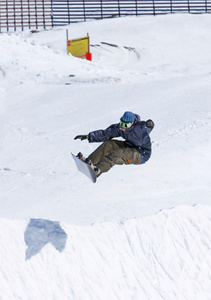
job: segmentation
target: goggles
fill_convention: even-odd
[[[120,120],[120,127],[125,130],[131,127],[133,124],[132,122],[126,122],[121,119]]]

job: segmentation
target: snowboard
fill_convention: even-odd
[[[76,165],[79,171],[89,178],[93,183],[95,183],[97,178],[95,173],[94,171],[89,164],[86,163],[81,160],[76,156],[72,153],[71,154]]]

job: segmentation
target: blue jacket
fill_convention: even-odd
[[[120,124],[119,123],[111,125],[107,129],[103,130],[99,130],[91,132],[88,134],[88,138],[89,142],[103,142],[116,137],[121,137],[125,139],[125,146],[128,147],[132,147],[137,149],[140,153],[142,157],[142,161],[145,162],[150,158],[151,154],[151,141],[149,135],[149,134],[152,130],[154,127],[154,122],[153,124],[150,128],[146,126],[146,121],[140,121],[140,116],[136,114],[135,115],[135,125],[125,130],[125,131],[120,128]]]

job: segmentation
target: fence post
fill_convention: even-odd
[[[207,0],[205,0],[205,13],[208,13],[208,6],[207,8],[208,4],[207,6]]]
[[[9,27],[8,16],[8,2],[6,2],[6,17],[7,21],[6,19],[6,25],[7,31],[9,31]]]
[[[137,0],[135,0],[135,4],[136,16],[138,16],[138,4]]]
[[[36,30],[38,28],[37,23],[37,4],[36,0],[35,1],[34,5],[35,3],[35,18]]]
[[[54,27],[54,23],[53,16],[54,18],[53,13],[53,0],[51,0],[51,21],[52,27]]]
[[[84,21],[86,21],[86,13],[85,4],[85,0],[83,0],[83,11],[84,17]]]
[[[117,0],[118,2],[118,11],[119,17],[121,17],[121,13],[120,8],[121,10],[120,6],[120,2],[121,1]]]
[[[103,19],[103,0],[100,0],[101,8],[101,19]]]
[[[172,0],[170,0],[170,12],[173,13],[173,5]]]
[[[28,25],[29,29],[31,29],[30,18],[30,5],[29,0],[27,2],[28,16]]]
[[[68,20],[68,24],[70,24],[70,9],[69,0],[67,0],[67,8]]]
[[[23,25],[23,5],[22,0],[20,1],[21,11],[21,24],[22,32],[24,28]]]
[[[45,12],[44,8],[45,8],[44,0],[42,0],[42,12],[43,20],[43,24],[44,30],[46,28],[45,25],[45,14],[44,10]]]
[[[13,9],[14,23],[14,31],[16,31],[16,16],[15,11],[16,13],[15,6],[15,0],[13,0]]]
[[[188,13],[190,13],[190,4],[189,0],[187,0],[188,2]]]
[[[153,15],[157,15],[156,14],[155,1],[153,0]]]

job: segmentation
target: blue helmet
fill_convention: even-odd
[[[120,129],[125,131],[126,130],[132,127],[134,123],[135,119],[135,115],[131,112],[127,111],[128,112],[125,112],[120,120]]]
[[[135,121],[135,117],[134,113],[127,111],[123,114],[123,115],[121,119],[122,121],[127,122],[133,123]]]

